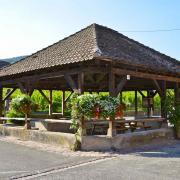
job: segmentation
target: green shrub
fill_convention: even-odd
[[[6,115],[7,117],[12,118],[20,118],[24,117],[24,114],[20,112],[17,112],[12,109],[9,111],[8,112]],[[9,119],[8,122],[11,123],[18,125],[24,125],[24,121],[15,120]]]

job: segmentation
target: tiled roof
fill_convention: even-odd
[[[176,73],[180,73],[180,62],[170,57],[160,53],[133,40],[113,30],[103,26],[95,24],[92,24],[84,29],[56,43],[33,54],[7,67],[3,68],[0,72],[0,77],[18,74],[24,72],[28,72],[40,69],[45,69],[51,67],[60,66],[65,64],[74,63],[90,60],[98,57],[109,58],[113,60],[117,60],[123,63],[135,66],[142,66],[147,68],[160,70],[168,72]]]

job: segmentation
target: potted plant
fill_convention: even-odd
[[[32,101],[30,97],[31,96],[26,95],[22,95],[18,97],[14,99],[13,99],[11,104],[12,108],[13,109],[17,112],[23,113],[25,116],[25,124],[24,128],[27,129],[31,129],[30,121],[28,121],[28,115],[32,112],[32,108],[33,109],[35,105]]]

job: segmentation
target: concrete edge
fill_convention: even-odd
[[[70,148],[74,145],[75,141],[75,137],[74,134],[57,132],[53,132],[34,130],[25,130],[24,128],[20,127],[12,127],[0,125],[0,135],[7,136],[11,136],[19,138],[21,140],[41,142],[42,143],[56,145],[60,146],[64,148]]]

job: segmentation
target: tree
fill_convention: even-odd
[[[33,109],[35,105],[31,99],[30,96],[26,95],[20,95],[22,96],[18,96],[18,97],[13,99],[11,104],[12,108],[13,109],[17,112],[20,112],[24,114],[25,116],[25,129],[31,129],[30,121],[28,121],[28,115],[32,112],[32,108]]]

